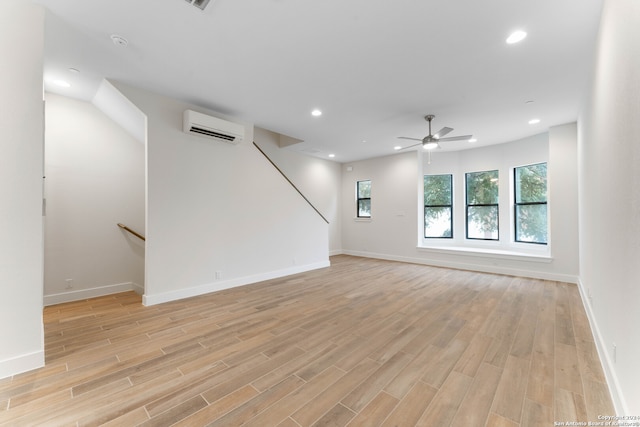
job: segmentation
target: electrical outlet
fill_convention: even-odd
[[[216,280],[218,280],[222,279],[222,273],[221,271],[217,271],[216,270],[215,275]]]
[[[65,281],[66,283],[66,287],[64,288],[68,289],[72,289],[73,287],[73,279],[66,279]]]

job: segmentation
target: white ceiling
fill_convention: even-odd
[[[391,0],[212,0],[204,12],[182,0],[32,0],[48,8],[45,35],[45,87],[49,91],[90,101],[104,77],[190,102],[304,141],[289,148],[324,158],[334,152],[336,161],[347,162],[394,153],[393,146],[408,144],[397,136],[422,138],[428,133],[424,115],[435,114],[433,132],[446,125],[456,129],[447,136],[473,134],[479,142],[451,142],[442,149],[459,149],[506,142],[546,131],[549,126],[576,121],[591,65],[602,0]],[[504,40],[515,29],[527,30],[528,37],[517,45],[507,45]],[[127,47],[114,45],[109,37],[115,33],[130,41]],[[67,80],[73,85],[65,90],[49,83],[57,78]],[[310,116],[314,107],[324,111],[321,117]],[[542,121],[536,125],[527,124],[535,116]]]

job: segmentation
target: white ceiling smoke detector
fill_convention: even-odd
[[[202,10],[204,10],[207,6],[209,4],[210,0],[185,0],[192,5],[197,7]]]
[[[118,46],[123,47],[127,47],[128,45],[128,40],[125,38],[116,34],[112,34],[110,37],[113,43]]]

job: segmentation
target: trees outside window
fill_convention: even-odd
[[[529,243],[547,244],[547,163],[539,163],[539,164],[517,167],[514,170],[514,196],[515,204],[514,209],[515,241]]]
[[[424,175],[424,238],[453,238],[453,208],[452,185],[452,175]]]
[[[364,180],[362,181],[357,181],[357,218],[371,218],[371,180]]]
[[[499,173],[497,169],[492,171],[474,172],[465,174],[466,191],[466,231],[468,239],[495,240],[499,240],[499,207],[498,203],[499,187]]]

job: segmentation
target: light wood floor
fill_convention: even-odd
[[[196,426],[202,425],[301,426],[317,425],[356,426],[552,426],[554,421],[597,421],[597,416],[614,414],[589,325],[575,285],[343,256],[337,256],[329,268],[162,305],[143,308],[139,295],[127,293],[45,308],[46,367],[0,381],[0,425],[31,425]]]

